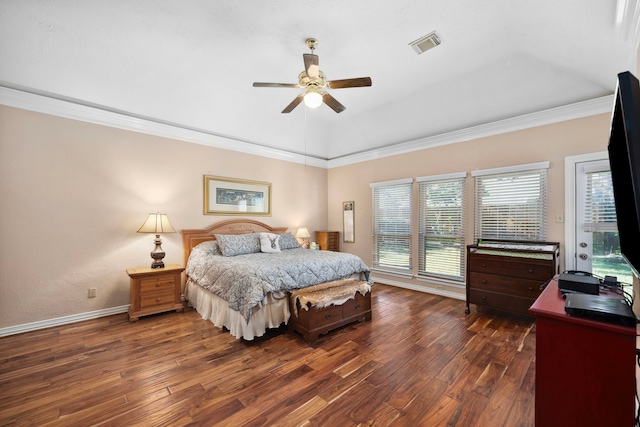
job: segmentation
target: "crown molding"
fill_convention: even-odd
[[[613,94],[603,97],[515,117],[472,127],[451,132],[406,142],[329,160],[328,167],[333,168],[357,163],[436,147],[525,129],[611,112],[614,100]]]
[[[27,110],[117,128],[138,132],[234,151],[301,164],[328,169],[412,152],[535,127],[610,112],[613,104],[613,94],[590,100],[455,131],[396,144],[328,160],[265,146],[231,137],[160,121],[116,110],[110,110],[101,106],[86,104],[74,99],[63,99],[54,96],[0,85],[0,104]]]
[[[201,130],[155,120],[145,117],[137,116],[127,112],[115,110],[110,110],[102,106],[88,104],[77,100],[69,99],[12,88],[0,85],[0,104],[36,112],[132,131],[154,135],[208,146],[312,166],[327,168],[327,160],[256,144],[232,137],[216,134]]]

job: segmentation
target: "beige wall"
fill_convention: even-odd
[[[251,217],[274,226],[287,226],[294,232],[301,225],[313,230],[327,228],[327,170],[313,167],[173,140],[6,107],[0,108],[0,296],[0,328],[40,321],[127,305],[129,301],[129,279],[125,270],[131,267],[150,265],[153,235],[136,233],[150,211],[167,213],[175,229],[199,228],[230,217],[203,215],[203,174],[272,182],[272,217]],[[163,248],[166,253],[165,263],[184,263],[181,234],[163,234]],[[97,299],[86,298],[90,287],[98,287]]]
[[[167,213],[176,229],[204,227],[229,217],[203,215],[203,175],[207,174],[271,182],[273,186],[273,216],[254,218],[275,226],[308,227],[310,231],[325,229],[342,231],[342,201],[355,200],[356,243],[340,243],[341,250],[356,254],[371,266],[371,182],[491,168],[549,160],[548,239],[564,243],[564,224],[555,223],[556,213],[564,213],[564,157],[606,150],[610,115],[605,114],[361,163],[327,170],[56,117],[8,107],[0,107],[0,243],[0,328],[123,306],[129,304],[129,284],[125,268],[149,265],[153,236],[135,233],[149,212],[159,211]],[[183,263],[181,236],[177,233],[163,236],[166,263]],[[473,242],[473,178],[467,178],[467,243]],[[435,288],[435,284],[377,274],[377,278],[406,283],[413,287]],[[98,298],[87,298],[88,287],[98,287]],[[463,289],[445,286],[444,291],[462,294]]]
[[[610,114],[603,114],[595,116],[459,143],[337,168],[330,169],[328,183],[329,229],[342,230],[341,201],[354,200],[356,209],[356,243],[341,243],[341,250],[354,253],[371,265],[371,192],[369,183],[399,179],[467,171],[466,243],[473,243],[473,179],[470,175],[470,171],[546,161],[551,162],[548,174],[548,240],[561,242],[561,260],[564,261],[564,224],[556,222],[556,214],[564,212],[564,158],[568,156],[607,150]],[[409,287],[419,287],[436,288],[435,284],[376,274],[376,277],[409,284]],[[444,286],[444,292],[464,293],[464,289]],[[417,258],[414,257],[413,274],[417,274]],[[413,253],[417,254],[417,242],[414,238]],[[418,224],[414,220],[414,236],[418,231]],[[417,217],[417,204],[414,203],[414,217]],[[418,194],[414,184],[414,196]]]

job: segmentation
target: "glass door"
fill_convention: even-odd
[[[601,278],[607,275],[616,276],[619,282],[632,284],[632,273],[621,255],[618,234],[610,169],[608,160],[581,162],[576,164],[576,216],[575,220],[576,228],[575,232],[576,240],[576,269],[589,272]]]

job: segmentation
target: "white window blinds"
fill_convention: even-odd
[[[447,278],[460,281],[464,280],[464,262],[465,244],[464,219],[465,181],[466,173],[451,175],[417,178],[419,185],[419,275],[428,275],[443,276]]]
[[[372,229],[373,247],[372,260],[373,268],[407,273],[411,273],[411,223],[412,201],[412,179],[372,184]]]
[[[586,181],[585,216],[583,226],[585,231],[589,232],[600,231],[617,231],[617,219],[615,209],[615,202],[611,174],[610,169],[606,171],[586,172]]]
[[[477,171],[472,173],[475,177],[475,227],[474,234],[476,239],[488,238],[524,240],[546,240],[547,228],[546,224],[547,210],[547,174],[548,162],[509,168],[504,173],[499,170],[485,171]]]

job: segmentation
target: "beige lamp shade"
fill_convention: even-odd
[[[160,236],[161,233],[172,233],[177,232],[170,223],[166,214],[154,213],[150,213],[143,225],[138,230],[139,233],[153,233],[157,235],[154,241],[155,248],[150,254],[153,261],[151,268],[164,268],[163,258],[166,256],[161,246],[162,242]]]
[[[144,223],[137,232],[142,233],[153,233],[157,234],[164,233],[172,233],[176,231],[172,226],[168,219],[167,214],[154,213],[150,213],[148,217]]]
[[[299,228],[297,232],[295,237],[303,239],[311,237],[307,228],[303,227],[301,228]]]

